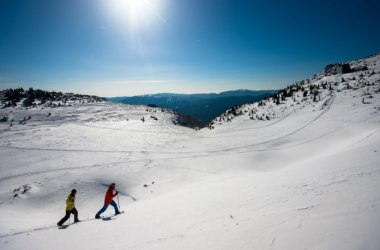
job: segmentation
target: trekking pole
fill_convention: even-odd
[[[117,193],[117,199],[119,208],[120,213],[121,212],[120,209],[121,210],[120,206],[119,197]]]

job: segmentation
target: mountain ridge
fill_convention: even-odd
[[[247,103],[251,103],[272,95],[278,91],[276,90],[233,90],[219,93],[219,94],[214,93],[188,94],[178,94],[166,93],[125,97],[106,98],[110,101],[119,102],[134,105],[153,105],[165,108],[171,109],[183,115],[188,115],[198,120],[204,124],[206,124],[215,117],[229,108],[239,104]]]

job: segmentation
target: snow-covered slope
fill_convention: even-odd
[[[281,91],[272,97],[257,103],[237,106],[227,111],[212,121],[208,127],[211,129],[230,122],[237,117],[244,120],[262,120],[281,119],[304,108],[306,113],[308,108],[313,112],[317,109],[321,110],[328,108],[335,97],[337,93],[344,92],[344,94],[351,94],[354,96],[362,96],[362,103],[367,103],[367,100],[373,98],[372,94],[380,91],[379,87],[380,81],[380,54],[378,54],[367,58],[345,63],[353,69],[351,73],[330,75],[323,72],[310,78],[294,83]],[[367,70],[354,71],[354,69],[365,66]]]
[[[0,245],[2,249],[379,249],[380,193],[380,108],[379,55],[352,64],[365,63],[370,70],[340,75],[326,76],[322,74],[289,87],[280,94],[280,105],[270,99],[261,104],[244,105],[214,121],[213,128],[196,131],[173,124],[174,115],[160,110],[105,103],[95,104],[82,104],[71,107],[19,110],[12,108],[2,109],[0,116],[13,114],[17,119],[32,116],[23,124],[0,123]],[[106,185],[116,181],[121,207],[126,213],[108,220],[91,220],[102,205]],[[73,187],[78,190],[76,207],[83,222],[59,230],[55,225],[64,214],[66,196]],[[106,214],[113,214],[110,207]],[[293,88],[291,97],[287,91]]]

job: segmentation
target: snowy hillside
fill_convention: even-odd
[[[97,103],[106,101],[106,99],[101,97],[95,96],[75,94],[73,93],[51,92],[38,89],[29,88],[27,91],[22,88],[17,88],[15,89],[7,89],[0,91],[0,102],[4,108],[9,107],[37,107],[35,106],[44,107],[52,107],[71,106],[77,103]]]
[[[208,126],[211,130],[221,124],[229,123],[237,117],[242,116],[240,119],[263,120],[281,119],[294,112],[301,109],[310,109],[314,112],[317,109],[324,109],[328,108],[335,97],[337,93],[343,92],[343,94],[351,94],[355,97],[361,94],[363,105],[374,96],[372,95],[379,92],[380,78],[380,54],[378,54],[364,59],[338,64],[331,64],[326,67],[325,71],[308,79],[297,82],[289,86],[270,98],[256,103],[234,107],[213,120]],[[332,75],[327,72],[332,67],[335,69],[344,64],[348,65],[352,72],[344,74],[336,74]]]
[[[77,104],[70,107],[42,108],[8,107],[0,110],[0,117],[6,116],[18,121],[11,126],[9,120],[0,123],[0,249],[258,249],[380,249],[379,231],[380,209],[380,55],[349,63],[352,67],[365,63],[369,70],[327,76],[323,73],[288,87],[278,95],[260,103],[245,105],[230,111],[215,120],[208,128],[197,131],[173,124],[176,115],[157,109],[106,103]],[[114,181],[118,190],[121,208],[126,213],[109,219],[94,220],[95,213],[101,208],[107,186]],[[76,204],[82,222],[61,228],[55,225],[64,215],[66,196],[73,187],[78,190]],[[111,206],[104,214],[114,214]]]

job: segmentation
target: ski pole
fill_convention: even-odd
[[[117,193],[117,198],[119,209],[120,210],[121,210],[120,207],[119,197]]]

